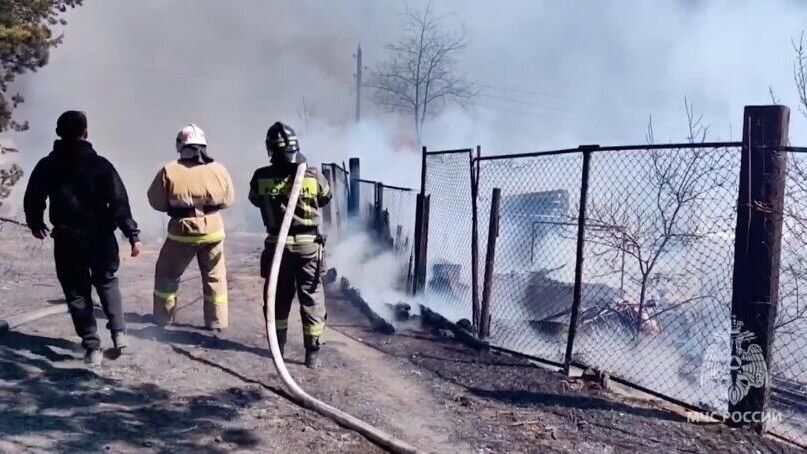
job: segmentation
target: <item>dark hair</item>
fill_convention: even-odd
[[[66,111],[58,118],[57,123],[56,132],[59,137],[65,140],[74,140],[82,138],[82,137],[87,129],[87,119],[85,113],[78,111]]]

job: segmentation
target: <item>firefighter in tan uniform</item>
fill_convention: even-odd
[[[167,238],[163,245],[156,265],[153,304],[153,313],[157,324],[165,325],[173,322],[178,303],[178,292],[180,277],[195,256],[202,276],[204,299],[203,307],[205,328],[218,331],[228,326],[228,307],[227,284],[224,251],[225,229],[220,211],[233,205],[235,196],[231,178],[226,168],[209,157],[206,151],[207,144],[204,133],[198,126],[191,124],[182,129],[177,136],[176,145],[179,159],[165,165],[156,176],[148,191],[149,202],[154,209],[170,215]]]
[[[319,209],[330,201],[332,195],[328,184],[316,168],[308,167],[303,180],[300,197],[294,210],[294,216],[285,245],[277,245],[277,238],[286,209],[298,164],[307,161],[300,152],[298,140],[293,129],[277,121],[267,132],[266,144],[271,160],[271,165],[256,170],[250,183],[249,201],[260,209],[268,234],[261,260],[261,276],[268,281],[269,269],[275,249],[283,246],[284,252],[279,272],[275,312],[277,334],[282,354],[287,340],[288,319],[295,293],[299,300],[303,329],[306,367],[315,368],[319,366],[320,337],[325,329],[326,311],[322,284],[324,248],[324,239],[319,233],[320,216]]]

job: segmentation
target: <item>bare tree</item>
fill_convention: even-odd
[[[443,27],[444,17],[436,16],[430,1],[423,9],[415,10],[407,6],[403,15],[405,22],[405,34],[398,42],[386,44],[389,55],[388,59],[371,70],[368,86],[374,89],[376,101],[392,111],[403,112],[412,115],[416,134],[420,142],[422,129],[426,119],[450,102],[455,102],[464,106],[477,94],[476,88],[456,69],[457,57],[467,48],[467,40],[463,29],[450,30]]]
[[[709,200],[711,192],[725,184],[720,180],[721,154],[709,149],[694,148],[683,150],[646,150],[649,162],[631,163],[639,172],[634,176],[648,188],[638,195],[646,197],[643,204],[639,199],[634,203],[618,200],[590,204],[590,217],[594,226],[599,226],[588,231],[588,240],[599,249],[598,255],[613,264],[626,260],[634,262],[626,276],[639,286],[639,299],[636,314],[636,333],[640,331],[645,318],[649,287],[660,278],[658,270],[659,263],[673,250],[688,246],[710,234],[696,216],[697,210]],[[705,142],[710,129],[685,99],[688,128],[687,141],[692,144]],[[648,145],[654,143],[652,116],[648,123],[646,137]],[[672,308],[704,299],[701,295],[673,303]],[[665,275],[664,279],[679,277],[691,272],[685,269],[676,272],[679,276]]]
[[[803,287],[807,284],[807,236],[807,207],[801,204],[807,194],[807,163],[797,155],[789,159],[787,173],[783,225],[786,245],[783,249],[781,271],[780,307],[775,326],[778,333],[783,333],[802,320],[807,320],[807,301],[802,301],[804,291]],[[791,40],[794,53],[793,76],[799,102],[799,111],[807,118],[807,47],[805,47],[805,35],[803,31],[798,40]]]
[[[798,42],[791,40],[792,45],[795,53],[795,57],[793,67],[794,80],[799,98],[800,110],[803,115],[807,116],[807,48],[805,48],[805,37],[803,31]]]

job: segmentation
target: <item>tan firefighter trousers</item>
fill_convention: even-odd
[[[298,298],[303,328],[304,343],[307,348],[317,348],[319,344],[319,338],[323,334],[327,317],[324,292],[322,285],[324,247],[318,243],[309,242],[300,244],[286,244],[279,272],[275,309],[276,327],[279,338],[285,339],[288,327],[288,320],[295,293]],[[261,276],[267,279],[276,243],[266,242],[261,259]]]
[[[163,245],[156,264],[153,309],[155,320],[158,324],[172,323],[178,306],[178,293],[180,278],[194,257],[196,256],[202,279],[204,298],[203,309],[205,326],[209,328],[213,327],[226,328],[228,324],[228,305],[226,272],[223,240],[209,243],[189,243],[173,240],[168,238]]]

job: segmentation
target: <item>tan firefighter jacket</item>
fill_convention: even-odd
[[[233,185],[230,175],[224,166],[216,162],[204,164],[180,160],[166,164],[156,175],[148,191],[148,201],[155,210],[168,213],[171,218],[168,227],[168,237],[181,243],[200,244],[213,243],[223,240],[225,236],[223,220],[220,211],[233,205],[235,198]]]

